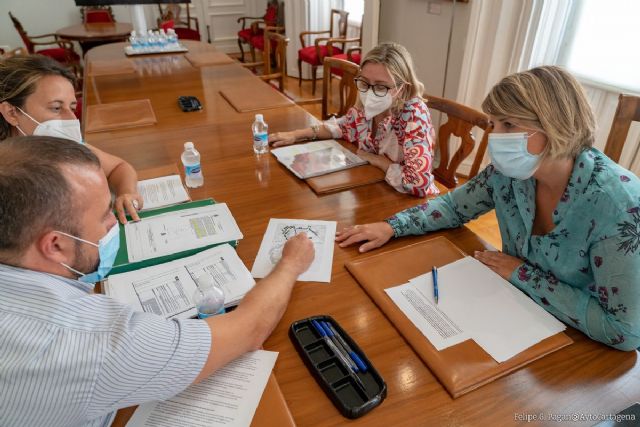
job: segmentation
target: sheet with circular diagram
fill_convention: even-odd
[[[267,276],[273,269],[282,256],[282,250],[286,241],[296,235],[304,232],[313,243],[315,251],[315,259],[307,271],[298,277],[298,281],[307,281],[330,282],[333,257],[334,241],[337,223],[333,221],[287,219],[275,219],[271,218],[268,225],[251,272],[254,278],[262,278]]]

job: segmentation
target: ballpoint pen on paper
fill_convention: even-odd
[[[437,268],[433,265],[432,270],[433,288],[435,303],[438,304],[439,297],[438,292],[438,272]]]
[[[360,379],[352,369],[352,366],[342,353],[338,349],[333,342],[330,340],[325,331],[319,323],[319,322],[315,320],[310,320],[316,330],[334,353],[338,359],[347,371],[348,375],[356,381],[363,390],[367,390]]]
[[[357,354],[351,348],[342,337],[334,328],[329,322],[324,321],[322,322],[327,330],[333,334],[337,340],[341,345],[349,356],[353,360],[360,371],[365,372],[367,371],[367,366]]]

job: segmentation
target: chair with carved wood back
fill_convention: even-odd
[[[478,127],[484,131],[472,166],[468,178],[475,176],[478,172],[485,154],[488,142],[488,135],[492,129],[487,115],[472,108],[444,98],[423,94],[430,110],[436,110],[446,114],[446,121],[440,125],[437,134],[437,143],[440,155],[440,163],[433,173],[436,179],[448,188],[454,188],[458,182],[456,172],[461,163],[472,153],[476,145],[472,132],[473,127]],[[459,148],[450,156],[450,140],[451,136],[459,137],[461,142]]]
[[[323,59],[328,56],[332,56],[344,52],[344,42],[336,42],[342,45],[340,48],[326,43],[332,38],[346,39],[349,12],[332,8],[330,16],[330,26],[329,30],[321,31],[305,31],[300,33],[300,40],[302,48],[298,52],[299,85],[302,85],[302,62],[310,64],[312,71],[312,94],[315,96],[317,67],[323,64]],[[307,46],[305,40],[305,36],[314,35],[321,35],[322,33],[329,36],[316,38],[313,45]]]
[[[110,6],[87,6],[85,7],[81,7],[81,14],[83,23],[111,23],[115,22],[115,18],[112,10]]]
[[[255,37],[261,37],[265,31],[259,24],[270,27],[277,26],[278,24],[279,9],[280,5],[278,0],[268,0],[267,7],[265,14],[260,17],[243,16],[238,18],[237,22],[242,24],[242,28],[237,32],[237,40],[241,55],[240,61],[245,62],[245,53],[243,47],[245,44],[249,46],[252,57],[252,62],[256,62],[255,52],[255,48],[250,41]]]
[[[622,152],[632,121],[640,122],[640,97],[624,94],[620,94],[617,108],[613,120],[604,151],[604,154],[616,162],[619,162]]]
[[[323,84],[322,107],[322,119],[326,120],[333,116],[339,117],[344,115],[355,103],[358,95],[358,91],[355,84],[354,78],[358,75],[360,67],[356,64],[346,60],[333,57],[325,57],[323,64]],[[338,110],[334,113],[329,112],[331,106],[333,106],[331,94],[333,90],[331,79],[331,70],[340,70],[341,76],[338,89],[339,99]]]
[[[199,23],[197,17],[191,16],[190,3],[184,3],[184,8],[186,11],[186,18],[181,18],[182,8],[182,4],[177,3],[167,4],[164,10],[159,3],[158,6],[160,12],[160,16],[158,19],[158,27],[167,30],[170,28],[174,30],[179,39],[195,40],[200,41],[201,39]]]
[[[289,40],[286,36],[275,31],[270,30],[267,26],[263,33],[264,41],[264,52],[262,56],[262,61],[250,63],[242,63],[243,66],[254,70],[258,67],[263,67],[263,72],[259,77],[265,81],[278,80],[278,90],[284,93],[285,86],[286,62],[286,51]]]

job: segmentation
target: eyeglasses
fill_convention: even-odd
[[[371,87],[375,96],[383,97],[387,94],[389,90],[393,89],[393,88],[380,84],[371,85],[366,81],[360,78],[354,78],[357,90],[364,93],[366,93]]]

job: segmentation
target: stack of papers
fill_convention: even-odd
[[[126,427],[164,427],[187,426],[194,427],[225,426],[246,427],[250,425],[276,360],[278,353],[261,350],[244,355],[217,370],[213,375],[196,384],[189,386],[186,390],[166,401],[149,403],[139,406]]]
[[[183,209],[145,218],[138,222],[128,222],[124,227],[129,262],[136,262],[173,254],[210,245],[242,239],[243,236],[228,207],[225,203],[219,203],[202,207],[187,209]]]
[[[367,162],[343,147],[336,140],[326,140],[288,146],[271,150],[278,160],[294,173],[298,178],[305,179],[357,166],[366,164]]]
[[[190,318],[197,314],[192,298],[197,287],[196,280],[204,272],[211,275],[214,281],[225,291],[225,307],[235,306],[256,283],[241,260],[232,246],[225,244],[201,252],[195,255],[154,266],[119,274],[110,275],[103,285],[104,293],[125,304],[132,306],[134,310],[157,314],[166,318]]]
[[[564,330],[566,326],[519,290],[473,257],[466,257],[438,269],[438,279],[439,301],[436,306],[433,294],[433,284],[431,272],[412,279],[406,284],[384,290],[388,295],[438,351],[471,338],[498,362],[503,362],[541,341]]]
[[[180,175],[171,175],[139,181],[137,185],[137,189],[144,202],[142,210],[146,210],[173,205],[185,202],[191,200],[182,183]]]

